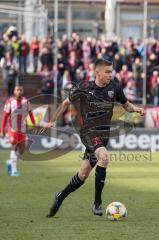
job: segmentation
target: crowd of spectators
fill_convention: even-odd
[[[82,38],[74,32],[69,40],[65,34],[55,43],[53,37],[50,37],[40,40],[35,36],[28,44],[24,36],[19,37],[16,31],[13,31],[9,34],[4,34],[0,44],[0,65],[2,69],[3,79],[5,85],[8,91],[8,95],[11,95],[13,90],[18,73],[38,73],[43,77],[41,91],[44,93],[52,94],[54,90],[54,85],[55,79],[57,80],[58,92],[64,98],[66,88],[81,81],[94,81],[94,62],[96,59],[104,57],[106,59],[113,61],[114,66],[113,77],[120,82],[124,89],[127,98],[132,101],[141,101],[143,94],[143,79],[145,79],[143,68],[144,46],[143,41],[135,40],[131,37],[123,42],[118,37],[114,37],[111,41],[106,41],[105,36],[101,35],[99,39],[88,37]],[[159,39],[147,39],[147,74],[146,78],[147,82],[147,102],[154,105],[159,105]],[[55,44],[57,44],[58,52],[58,62],[56,67],[54,63],[54,56]]]

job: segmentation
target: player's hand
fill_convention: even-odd
[[[138,107],[137,107],[135,111],[136,112],[140,114],[141,116],[145,116],[146,112],[145,109]]]
[[[45,128],[50,128],[55,126],[55,122],[50,122],[46,124]]]
[[[4,138],[5,137],[5,133],[3,132],[1,132],[0,135],[1,138]]]
[[[46,124],[45,127],[41,128],[39,132],[37,133],[41,134],[47,129],[52,128],[50,127],[55,127],[56,126],[56,122],[50,122]]]

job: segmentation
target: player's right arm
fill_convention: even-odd
[[[3,114],[2,117],[1,126],[0,133],[1,137],[4,137],[5,135],[5,129],[9,115],[10,115],[11,106],[10,105],[10,100],[7,100],[4,106]]]
[[[72,87],[69,92],[69,96],[60,104],[55,113],[52,119],[52,121],[47,124],[40,132],[41,133],[43,132],[45,128],[49,128],[54,126],[56,122],[59,118],[66,110],[71,103],[77,100],[80,96],[80,92],[78,88],[76,87]]]
[[[59,106],[56,111],[53,117],[52,122],[48,123],[47,126],[47,127],[51,127],[54,126],[55,123],[59,118],[66,110],[70,104],[71,103],[69,99],[70,98],[66,98]]]

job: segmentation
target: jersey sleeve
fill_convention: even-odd
[[[3,111],[7,113],[8,115],[11,111],[11,104],[10,100],[8,100],[5,102],[4,109]]]
[[[34,116],[32,111],[30,111],[29,114],[31,121],[34,127],[36,126],[36,124]]]
[[[27,100],[27,107],[28,113],[32,111],[32,109],[31,104],[29,100]]]
[[[69,96],[68,97],[70,102],[73,102],[80,98],[81,94],[79,89],[76,87],[72,87],[69,91]]]
[[[32,123],[35,128],[36,123],[35,122],[34,113],[33,115],[31,104],[29,100],[27,100],[27,109]]]
[[[4,108],[2,118],[0,130],[2,132],[4,132],[7,122],[8,117],[11,111],[11,107],[10,100],[7,100],[4,106]]]
[[[127,99],[123,91],[122,87],[118,84],[117,86],[116,93],[116,101],[122,103],[120,104],[125,104],[127,101]]]

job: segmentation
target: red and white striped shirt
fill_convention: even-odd
[[[31,110],[31,105],[29,101],[25,97],[21,97],[18,99],[17,99],[14,97],[7,99],[6,103],[5,104],[2,119],[1,128],[1,132],[4,132],[5,127],[8,121],[8,131],[14,132],[25,133],[26,133],[26,119],[28,114],[29,114],[32,122],[35,127],[35,120],[33,114]]]

